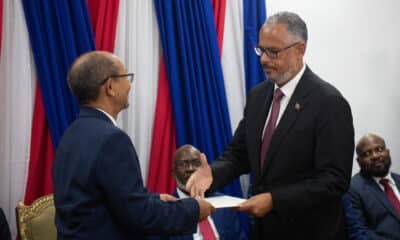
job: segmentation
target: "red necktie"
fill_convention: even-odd
[[[277,120],[279,115],[280,105],[280,101],[281,99],[284,95],[281,90],[277,88],[274,93],[273,99],[272,108],[268,122],[265,130],[261,148],[260,157],[261,169],[263,169],[264,163],[268,149],[270,143],[275,129]]]
[[[400,214],[400,202],[397,198],[392,188],[389,183],[389,180],[387,179],[382,179],[378,182],[383,185],[385,192],[387,196],[396,210],[397,210],[398,214]]]
[[[214,232],[208,219],[207,217],[206,219],[200,222],[199,225],[200,231],[203,237],[203,240],[216,240],[216,238]]]

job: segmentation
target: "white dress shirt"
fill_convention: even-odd
[[[111,121],[114,125],[115,126],[119,127],[118,126],[116,120],[108,113],[105,111],[99,108],[95,108],[105,114]]]
[[[301,78],[305,70],[306,66],[304,63],[301,69],[292,79],[287,82],[284,86],[280,87],[280,89],[284,95],[281,99],[280,102],[280,106],[278,118],[276,124],[277,127],[278,125],[280,120],[287,106],[292,95],[295,90],[297,85]],[[262,137],[263,140],[264,133],[269,120],[272,108],[272,102],[269,110],[268,115],[265,122]],[[274,91],[278,88],[279,88],[275,83]]]
[[[391,188],[392,188],[397,199],[400,201],[400,195],[399,188],[400,186],[396,186],[396,184],[390,173],[388,173],[388,175],[382,178],[378,177],[373,177],[373,178],[376,182],[382,191],[385,192],[384,187],[379,181],[382,179],[387,179],[389,180],[389,184]]]
[[[211,217],[209,216],[208,215],[208,220],[210,223],[217,240],[219,239],[218,231],[217,230]],[[200,231],[199,226],[198,224],[197,226],[197,230],[195,234],[193,234],[193,240],[203,240],[203,237]],[[177,191],[178,197],[181,199],[188,198],[191,196],[189,196],[183,192],[178,188],[177,187]]]

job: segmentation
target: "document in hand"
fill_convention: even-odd
[[[225,195],[221,196],[218,196],[205,198],[205,200],[211,204],[214,208],[229,208],[238,207],[239,204],[247,200],[245,199]]]

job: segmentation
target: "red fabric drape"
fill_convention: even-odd
[[[226,0],[212,0],[212,4],[214,13],[214,19],[216,27],[217,35],[218,39],[218,43],[220,55],[221,55],[223,42],[224,28],[225,19],[226,5]]]
[[[24,203],[26,204],[31,204],[36,198],[53,192],[52,180],[51,175],[51,170],[54,157],[54,148],[52,143],[49,129],[47,124],[42,97],[39,85],[39,81],[37,81],[36,88],[35,100],[33,118],[31,136],[31,140],[30,157],[28,175]]]
[[[161,59],[160,69],[159,84],[157,96],[155,116],[153,131],[153,136],[151,148],[148,179],[147,184],[148,188],[153,192],[166,193],[172,193],[175,188],[175,182],[171,174],[171,170],[173,166],[173,155],[176,149],[176,137],[175,124],[172,112],[172,104],[170,96],[167,76],[165,66],[164,59]],[[221,55],[224,30],[226,3],[226,0],[211,0],[213,8],[217,34],[219,50]]]
[[[173,164],[173,155],[176,149],[176,135],[175,124],[172,112],[172,105],[164,60],[162,58],[160,66],[159,84],[158,89],[156,104],[155,116],[150,157],[148,180],[147,186],[152,192],[167,193],[172,193],[175,188],[175,182],[171,175],[171,171]]]
[[[88,0],[87,2],[94,34],[96,46],[96,50],[102,50],[112,52],[114,51],[115,38],[118,15],[119,5],[119,0],[108,1]]]
[[[53,192],[51,171],[55,153],[45,115],[44,107],[40,90],[39,83],[37,83],[35,101],[34,112],[32,126],[30,157],[27,183],[25,195],[25,204],[31,204],[36,198]],[[118,15],[119,1],[104,1],[88,0],[88,6],[91,16],[92,28],[94,32],[97,49],[113,52],[114,47],[117,19]]]

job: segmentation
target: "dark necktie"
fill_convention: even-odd
[[[200,222],[199,225],[200,231],[203,237],[203,240],[216,240],[216,238],[214,232],[208,219],[207,217],[206,219]]]
[[[284,95],[281,90],[277,88],[274,93],[271,112],[270,115],[264,134],[264,135],[261,148],[260,157],[260,161],[261,170],[263,169],[264,163],[269,146],[270,143],[275,129],[277,120],[279,115],[280,105],[280,101],[281,99]]]
[[[397,211],[398,214],[400,214],[400,202],[397,198],[390,184],[388,179],[382,179],[378,182],[380,182],[384,188],[386,194],[392,204]]]

